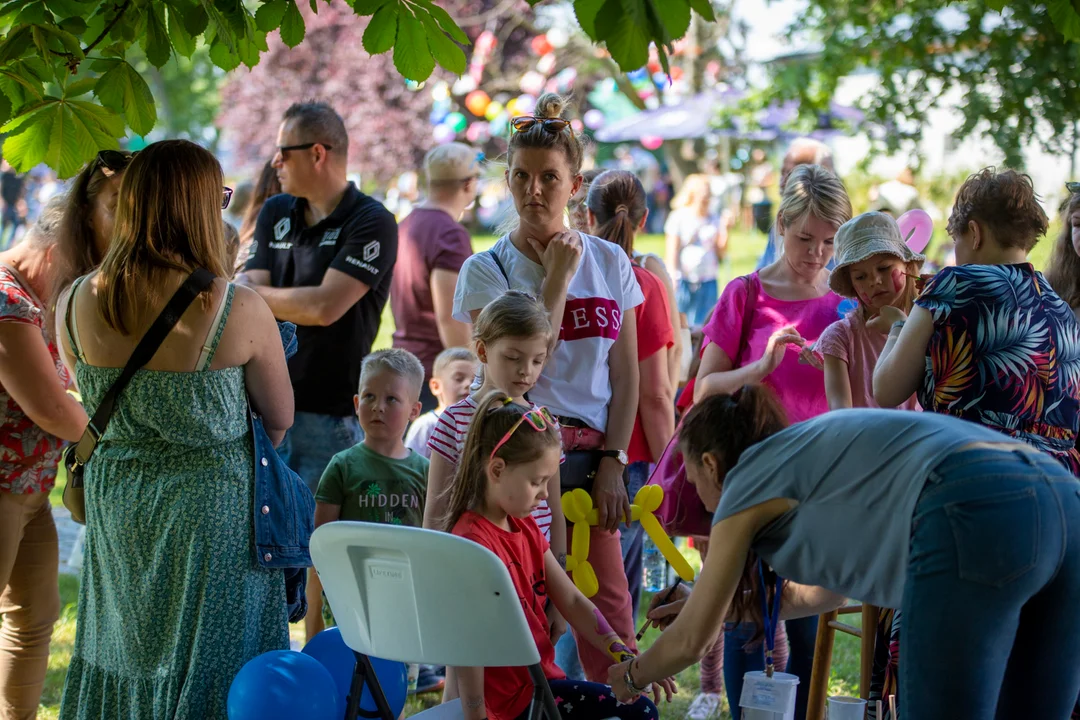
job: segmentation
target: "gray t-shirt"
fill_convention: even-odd
[[[792,426],[745,451],[724,481],[721,499],[713,519],[715,523],[768,500],[782,497],[796,500],[800,504],[764,528],[754,540],[752,548],[783,577],[799,583],[822,586],[837,593],[883,607],[900,608],[908,563],[912,516],[920,494],[932,470],[953,451],[974,442],[1020,442],[977,424],[934,413],[871,409],[852,409],[832,412]]]

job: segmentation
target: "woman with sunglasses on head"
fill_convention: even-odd
[[[561,473],[563,491],[579,486],[590,490],[600,518],[590,537],[592,563],[598,574],[600,590],[592,599],[623,640],[632,644],[634,633],[632,608],[622,561],[617,524],[631,513],[623,477],[638,401],[638,378],[636,317],[631,310],[644,300],[625,252],[611,243],[565,227],[566,206],[580,187],[584,147],[563,113],[567,101],[556,94],[544,94],[537,102],[536,115],[513,118],[507,158],[506,180],[517,211],[518,224],[487,252],[474,255],[462,266],[455,293],[454,312],[456,319],[472,323],[482,308],[511,287],[539,295],[550,312],[554,333],[551,356],[529,400],[546,406],[559,417],[567,460]],[[601,682],[611,659],[580,641],[580,659],[587,678]],[[564,670],[577,662],[575,653],[559,658]]]
[[[881,407],[895,407],[917,392],[922,409],[956,416],[1023,440],[1054,456],[1075,474],[1080,474],[1080,454],[1075,447],[1080,426],[1080,380],[1073,369],[1080,361],[1080,325],[1070,307],[1026,258],[1049,225],[1029,177],[1015,171],[987,168],[969,177],[957,194],[947,229],[955,244],[958,266],[945,268],[927,282],[909,316],[893,306],[884,307],[867,326],[890,335],[874,369],[874,396]]]
[[[49,500],[64,443],[79,440],[88,421],[85,410],[66,390],[71,378],[61,361],[45,320],[54,277],[65,268],[59,259],[62,244],[56,230],[63,212],[62,198],[52,199],[19,243],[0,254],[0,719],[21,720],[35,716],[45,681],[52,629],[61,609],[58,588],[58,537]]]
[[[254,466],[249,406],[262,416],[269,438],[278,443],[292,422],[293,402],[283,348],[272,313],[254,291],[229,284],[221,212],[226,197],[220,165],[209,152],[186,140],[154,142],[133,158],[120,184],[114,237],[100,269],[75,281],[68,303],[60,306],[62,353],[76,374],[87,407],[96,408],[170,298],[200,267],[217,276],[186,310],[150,360],[118,396],[111,419],[84,470],[87,531],[78,607],[78,628],[60,713],[60,718],[224,718],[230,681],[247,661],[263,652],[289,647],[284,572],[256,566],[252,519]]]
[[[547,497],[548,479],[559,471],[561,440],[557,422],[547,408],[525,408],[501,391],[493,391],[481,399],[466,438],[464,452],[451,489],[448,505],[439,523],[442,530],[467,538],[491,550],[504,563],[514,584],[540,655],[542,667],[563,720],[617,718],[632,720],[657,720],[657,708],[643,693],[620,705],[606,684],[568,680],[555,663],[555,651],[548,632],[545,604],[551,601],[583,641],[611,662],[631,654],[600,611],[574,584],[529,516]],[[456,668],[465,720],[511,720],[528,717],[534,684],[525,667]],[[675,687],[671,678],[661,679],[650,686],[655,702],[663,689],[669,702]]]

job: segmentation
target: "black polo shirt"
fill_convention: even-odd
[[[285,194],[274,196],[265,203],[258,218],[246,270],[269,270],[273,287],[284,288],[320,285],[327,270],[331,268],[345,273],[369,286],[370,290],[336,322],[327,327],[298,327],[298,352],[288,363],[297,411],[344,417],[354,413],[353,398],[357,391],[362,360],[369,353],[379,328],[381,316],[389,296],[393,268],[396,261],[398,236],[395,218],[381,203],[362,193],[351,183],[342,200],[329,216],[311,227],[305,227],[304,211],[308,201]]]

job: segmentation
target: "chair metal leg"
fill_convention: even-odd
[[[860,697],[868,700],[874,664],[880,608],[867,604],[863,604],[862,611],[861,659],[860,666]]]
[[[365,718],[371,720],[396,720],[390,709],[380,683],[367,655],[359,653],[354,653],[357,659],[350,687],[345,716],[345,720],[357,720],[357,718]],[[371,694],[376,706],[375,712],[360,709],[360,704],[365,684],[369,687]]]
[[[835,630],[829,625],[838,617],[838,611],[831,611],[820,616],[814,654],[808,698],[806,720],[823,720],[829,680]]]
[[[541,720],[545,717],[549,720],[560,720],[561,715],[541,665],[537,664],[527,667],[534,686],[534,691],[529,714],[530,720]]]

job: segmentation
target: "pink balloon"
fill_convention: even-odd
[[[657,150],[663,143],[663,138],[656,136],[642,136],[640,139],[641,144],[648,150]]]
[[[901,234],[909,248],[914,252],[921,253],[930,242],[933,230],[933,222],[928,213],[920,209],[913,209],[902,215],[897,221]]]

